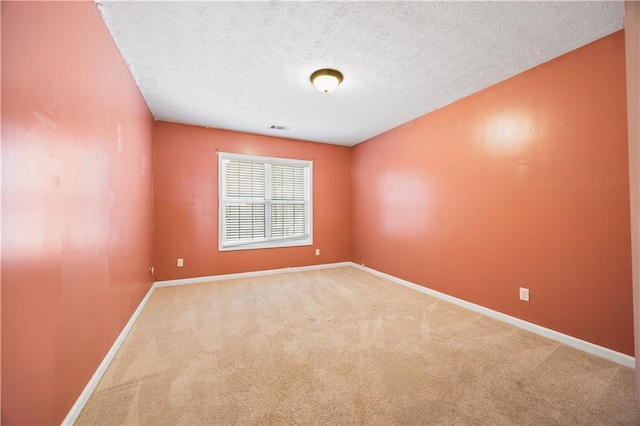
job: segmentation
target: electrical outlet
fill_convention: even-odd
[[[318,256],[320,255],[320,249],[318,248],[316,249],[315,250],[315,255]]]
[[[182,258],[178,258],[180,259],[177,259],[177,267],[183,267],[184,263],[183,259]]]
[[[523,301],[529,302],[529,289],[520,287],[519,292],[519,298],[522,302]]]

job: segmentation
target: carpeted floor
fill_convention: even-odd
[[[384,280],[353,268],[337,268],[157,289],[75,424],[219,425],[244,424],[536,424],[636,424],[634,371],[585,353]]]

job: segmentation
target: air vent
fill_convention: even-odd
[[[290,127],[283,126],[279,125],[272,125],[268,128],[270,128],[270,130],[284,131],[289,131],[290,129]]]

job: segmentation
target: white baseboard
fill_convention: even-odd
[[[83,390],[65,418],[62,422],[62,425],[73,425],[82,411],[85,405],[102,378],[108,367],[112,361],[145,306],[156,288],[153,284],[138,306],[112,346]]]
[[[315,270],[352,266],[353,262],[340,262],[337,263],[314,265],[267,270],[219,275],[199,277],[194,278],[159,281],[155,282],[154,286],[158,288],[163,287],[181,285],[200,283],[210,282],[233,279],[288,273]]]
[[[90,397],[102,378],[108,367],[114,358],[134,324],[156,288],[197,283],[218,281],[232,279],[278,274],[304,271],[353,266],[352,262],[338,262],[340,263],[325,264],[296,267],[250,272],[221,275],[164,281],[158,281],[154,283],[145,296],[97,369],[61,424],[65,426],[70,426],[74,424]]]
[[[625,354],[570,336],[511,316],[440,292],[407,281],[352,262],[350,262],[351,266],[396,283],[428,295],[462,307],[542,336],[566,345],[630,368],[635,368],[635,358]]]
[[[61,425],[73,425],[113,359],[145,306],[156,288],[250,277],[325,269],[349,266],[356,268],[423,293],[468,309],[526,330],[589,353],[631,368],[635,368],[635,358],[567,335],[490,309],[407,281],[352,262],[340,262],[338,263],[326,264],[239,273],[155,282],[149,290],[80,395],[64,420]]]

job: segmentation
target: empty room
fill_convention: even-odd
[[[266,2],[77,1],[1,1],[1,425],[469,424],[638,424],[638,385],[640,245],[639,2],[270,1]]]

